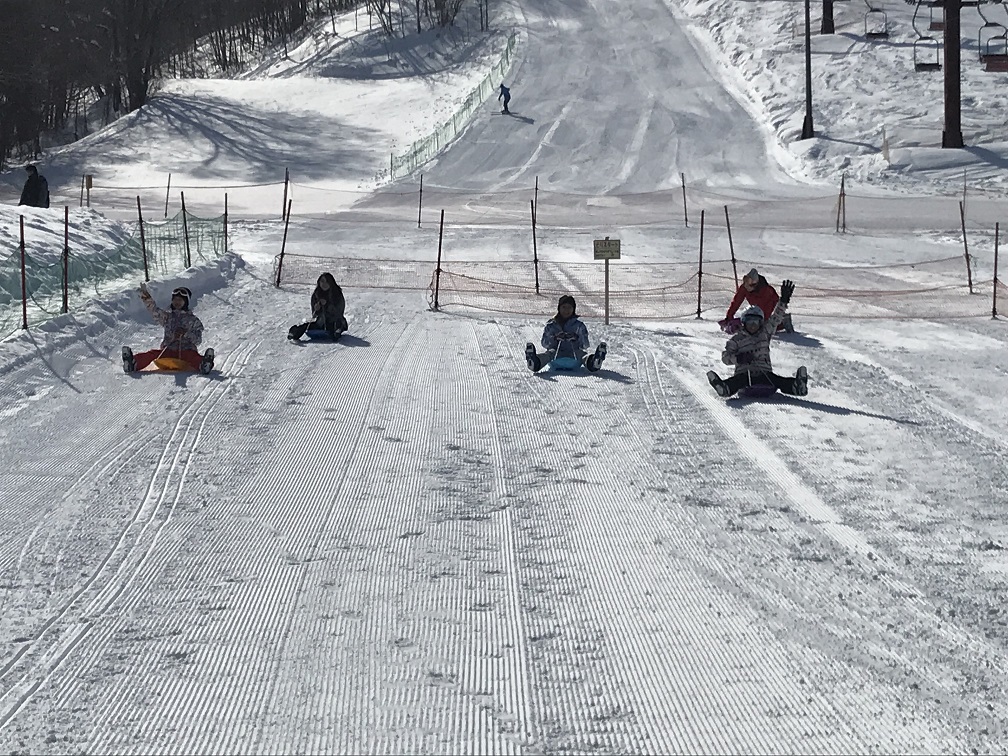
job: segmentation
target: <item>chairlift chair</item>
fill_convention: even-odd
[[[986,58],[990,41],[995,40],[1008,34],[1008,29],[1005,25],[989,19],[984,13],[981,5],[977,5],[977,10],[984,23],[980,27],[978,31],[978,52],[980,61],[984,62]]]
[[[941,70],[941,47],[936,38],[923,34],[916,23],[921,6],[922,0],[916,0],[916,6],[911,22],[912,27],[917,36],[917,40],[913,44],[913,59],[915,71],[936,71]],[[934,50],[933,59],[929,51]],[[932,1],[929,5],[933,5]]]
[[[941,47],[937,40],[932,37],[923,36],[913,42],[913,58],[915,71],[938,71],[942,69],[941,58]],[[927,50],[933,50],[933,60],[931,53]]]
[[[869,8],[864,17],[865,35],[866,39],[885,39],[889,37],[887,15],[884,10],[868,6]]]
[[[988,72],[1004,72],[1008,71],[1008,29],[1006,32],[992,37],[987,40],[982,59],[985,64],[985,70]]]
[[[945,27],[944,0],[931,0],[929,3],[929,31],[943,31]],[[940,20],[935,18],[935,8],[941,8],[941,16]]]

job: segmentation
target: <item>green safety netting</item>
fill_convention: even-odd
[[[176,216],[163,222],[143,222],[143,246],[138,223],[128,239],[114,248],[101,252],[76,253],[71,246],[66,261],[67,305],[71,311],[92,298],[131,287],[144,278],[144,248],[146,248],[148,275],[155,278],[184,270],[187,266],[214,259],[226,252],[226,232],[223,215],[216,218],[206,219],[187,214],[183,221],[181,210]],[[63,306],[64,263],[62,250],[25,250],[25,285],[28,301],[28,320],[30,324],[43,322],[61,314]],[[0,259],[0,333],[7,335],[22,326],[22,290],[20,249]]]
[[[407,175],[432,158],[458,134],[476,111],[497,88],[510,67],[518,39],[515,32],[509,36],[506,47],[501,57],[484,79],[468,96],[458,111],[449,119],[440,125],[434,133],[414,143],[406,153],[400,156],[392,155],[390,165],[390,180],[400,176]]]

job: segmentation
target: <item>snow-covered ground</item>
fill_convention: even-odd
[[[161,336],[130,288],[0,343],[0,750],[25,753],[612,752],[667,753],[990,753],[1008,749],[1008,617],[1006,332],[990,313],[992,221],[1006,217],[1004,76],[964,69],[964,131],[983,142],[963,154],[919,146],[887,167],[877,139],[882,123],[927,128],[941,109],[906,59],[910,6],[892,5],[893,40],[872,46],[859,39],[857,4],[837,4],[840,35],[815,39],[818,140],[794,142],[803,112],[803,54],[790,29],[800,3],[525,1],[498,9],[490,36],[465,28],[391,47],[347,18],[235,81],[173,81],[143,110],[40,161],[58,201],[77,204],[81,174],[96,175],[91,208],[71,212],[75,254],[97,253],[125,238],[139,195],[157,218],[168,175],[198,210],[212,210],[229,192],[231,254],[151,283],[158,301],[184,282],[218,357],[215,375],[123,375],[119,346],[147,347]],[[699,208],[708,209],[707,245],[726,256],[720,206],[736,208],[734,247],[743,264],[798,282],[792,308],[799,333],[773,343],[778,372],[809,366],[809,397],[724,402],[708,386],[703,372],[720,365],[722,303],[697,319],[616,318],[606,326],[590,296],[581,297],[592,339],[611,345],[598,375],[529,374],[520,354],[555,308],[555,298],[526,296],[522,307],[429,309],[426,286],[441,237],[447,270],[457,260],[527,263],[532,253],[528,202],[537,197],[537,255],[570,266],[566,284],[580,295],[593,237],[622,238],[624,255],[613,276],[697,259]],[[418,229],[419,175],[386,187],[380,177],[388,159],[444,122],[496,61],[511,30],[519,31],[510,119],[491,100],[459,138],[424,168],[424,204]],[[915,317],[853,296],[814,304],[810,285],[857,288],[892,278],[942,285],[952,273],[918,264],[962,254],[958,210],[965,167],[979,316],[947,319],[970,295],[922,288]],[[337,345],[286,342],[286,327],[308,315],[309,279],[349,257],[374,271],[417,265],[415,289],[377,289],[344,275],[350,331]],[[294,213],[285,244],[291,258],[287,285],[273,286],[285,167],[291,171]],[[63,207],[25,213],[34,249],[60,252]],[[841,172],[848,172],[851,233],[832,233]],[[20,233],[16,198],[0,208],[0,229],[9,248]],[[12,170],[3,179],[10,201],[24,174]],[[682,216],[681,178],[688,180],[690,224]],[[901,274],[854,266],[906,264]]]

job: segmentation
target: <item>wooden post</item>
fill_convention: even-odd
[[[224,199],[224,216],[223,220],[224,226],[224,253],[227,254],[228,250],[228,194],[225,192]]]
[[[733,275],[736,289],[738,288],[739,284],[737,273],[736,259],[734,251],[730,223],[729,213],[727,204],[724,207],[725,212],[726,224],[730,249],[731,260],[733,269]]]
[[[969,293],[973,294],[971,267],[970,259],[968,251],[968,247],[965,223],[964,205],[960,200],[959,206],[960,210],[963,238],[964,248],[964,253],[966,264],[968,280]]]
[[[533,243],[535,288],[536,294],[540,294],[540,288],[538,267],[536,221],[535,203],[532,199],[530,202],[531,206],[532,234]]]
[[[82,178],[80,196],[80,207],[84,207],[84,200],[85,178],[85,174],[82,174]]]
[[[64,246],[62,258],[63,267],[62,294],[62,313],[68,313],[68,272],[69,244],[69,207],[65,205],[64,224]]]
[[[698,276],[698,296],[697,319],[701,318],[702,308],[701,304],[702,296],[702,277],[704,229],[705,210],[701,210],[700,225],[700,246],[699,253]]]
[[[423,175],[421,172],[420,179],[419,197],[418,212],[418,228],[422,227],[421,226],[422,214],[422,205],[423,183]]]
[[[28,329],[27,312],[27,295],[26,272],[26,260],[24,230],[24,216],[20,215],[20,256],[21,278],[22,300],[22,315],[23,313],[22,328]]]
[[[185,257],[186,268],[190,268],[192,264],[191,261],[191,251],[187,223],[187,213],[184,198],[184,192],[180,192],[181,199],[183,222],[184,238],[185,242],[186,258]]]
[[[437,265],[435,271],[435,284],[433,309],[439,310],[439,290],[441,269],[443,234],[444,222],[444,209],[442,209],[440,216],[439,238],[437,258]]]
[[[684,173],[681,173],[682,188],[683,200],[684,216],[685,226],[688,227],[688,213],[686,195],[686,189]]]
[[[145,235],[142,214],[140,196],[136,195],[139,224],[144,270],[144,278],[145,282],[150,282],[149,273],[148,260],[145,243]]]
[[[169,171],[168,177],[166,193],[166,197],[164,214],[164,218],[167,218],[168,213],[170,189],[171,175]]]
[[[845,174],[842,174],[840,192],[838,198],[837,216],[836,223],[836,232],[840,233],[841,227],[841,214],[844,209],[845,197]],[[844,231],[845,229],[845,213],[844,215]]]
[[[285,254],[285,249],[288,232],[290,211],[292,200],[289,200],[284,212],[285,218],[284,234],[283,235],[281,252],[279,258],[276,279],[276,287],[279,288],[281,284],[282,276],[282,266]]]

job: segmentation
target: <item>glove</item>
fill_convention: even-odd
[[[730,335],[735,333],[739,330],[740,322],[739,318],[726,318],[717,322],[722,331]]]
[[[795,286],[793,282],[789,280],[784,280],[781,286],[780,302],[786,306],[788,305],[795,288]]]
[[[141,283],[139,288],[140,290],[140,296],[141,300],[145,302],[151,299],[152,297],[145,283]]]
[[[185,329],[177,329],[172,336],[172,342],[175,343],[181,344],[185,338],[187,333]]]
[[[557,337],[559,341],[569,341],[577,339],[577,335],[572,333],[562,332]]]
[[[742,365],[746,365],[750,364],[753,360],[753,356],[754,356],[752,352],[744,352],[738,353],[736,360],[737,364]]]

